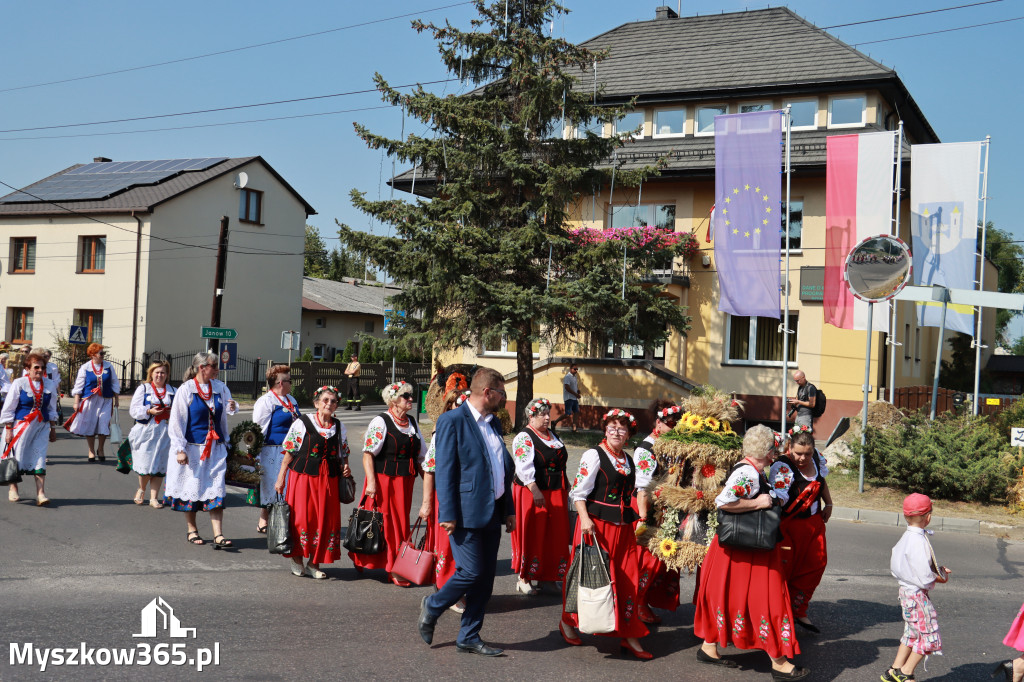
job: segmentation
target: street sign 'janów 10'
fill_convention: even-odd
[[[231,328],[205,327],[205,326],[201,328],[201,339],[212,339],[231,340],[237,338],[238,335],[236,330]]]

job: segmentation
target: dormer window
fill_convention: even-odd
[[[645,121],[645,115],[643,110],[627,113],[615,122],[614,131],[616,134],[625,133],[632,133],[631,138],[639,138],[644,136],[643,126]]]
[[[595,118],[590,119],[590,120],[580,123],[577,129],[578,131],[577,138],[584,138],[587,132],[590,132],[598,136],[604,136],[604,123]]]
[[[696,111],[696,135],[713,135],[715,131],[715,117],[719,115],[724,115],[728,113],[728,109],[727,105],[723,104],[698,107]]]
[[[654,117],[653,137],[657,138],[662,137],[666,137],[683,136],[685,132],[685,127],[687,111],[685,107],[661,109],[655,110]]]
[[[792,130],[812,130],[817,128],[817,119],[818,103],[816,99],[798,100],[786,101],[783,105],[789,105],[791,113],[791,122]]]
[[[740,105],[740,113],[748,113],[770,111],[772,107],[770,102],[762,102],[758,103],[748,103]]]
[[[866,107],[866,97],[862,95],[831,96],[829,103],[829,128],[846,127],[860,127],[865,125]]]

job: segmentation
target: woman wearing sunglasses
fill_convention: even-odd
[[[92,342],[87,348],[88,361],[79,368],[75,383],[71,392],[74,397],[74,413],[66,426],[71,433],[85,437],[88,445],[88,462],[105,461],[104,444],[110,432],[109,427],[112,413],[118,406],[118,397],[121,389],[119,380],[110,362],[106,361],[104,346]],[[98,436],[98,448],[96,441]]]
[[[44,491],[46,471],[46,454],[49,442],[56,441],[56,385],[45,377],[46,362],[43,354],[31,353],[22,358],[29,375],[17,378],[12,382],[0,413],[0,422],[3,426],[2,451],[4,458],[15,457],[21,475],[34,475],[37,490],[36,501],[37,506],[43,506],[49,503]],[[16,483],[9,486],[9,501],[19,502],[19,492]]]
[[[278,498],[275,486],[281,466],[283,453],[282,447],[294,422],[300,415],[296,399],[290,395],[292,385],[289,365],[278,364],[271,367],[266,374],[268,391],[255,402],[253,410],[253,421],[261,428],[264,438],[264,446],[258,454],[261,471],[261,479],[259,492],[261,509],[257,529],[257,533],[266,534],[269,508]]]

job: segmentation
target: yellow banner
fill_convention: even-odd
[[[963,304],[952,304],[948,304],[948,311],[953,312],[969,314],[973,314],[974,310],[974,306]],[[934,301],[930,301],[926,302],[917,302],[919,306],[924,305],[926,306],[941,307],[942,303]]]

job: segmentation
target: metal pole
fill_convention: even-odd
[[[937,394],[939,381],[946,320],[947,311],[949,298],[947,290],[943,290],[943,296],[941,320],[938,337],[935,365],[933,380],[931,400],[930,420],[934,420],[936,415]]]
[[[787,406],[786,401],[788,393],[788,353],[790,332],[789,328],[790,258],[790,213],[791,191],[791,106],[787,105],[783,114],[786,135],[785,142],[785,164],[784,168],[786,183],[785,228],[785,264],[784,273],[785,299],[783,323],[783,345],[782,392],[781,425],[782,433],[786,434],[787,420]]]
[[[889,381],[890,403],[895,404],[895,385],[896,349],[899,345],[897,331],[897,300],[891,299],[892,311],[889,334],[890,350],[890,377]],[[899,120],[897,140],[895,202],[894,236],[899,238],[900,232],[900,215],[902,167],[902,155],[903,121]]]
[[[864,482],[866,435],[870,382],[871,339],[872,331],[874,302],[869,302],[866,332],[866,351],[863,393],[863,401],[861,431],[861,449],[859,467],[859,474],[858,493],[864,493]]]
[[[142,221],[133,210],[132,217],[137,221],[137,236],[135,266],[133,313],[131,351],[131,389],[135,388],[134,374],[137,348],[137,338],[139,314],[140,277],[141,259],[142,227]]]
[[[986,136],[985,143],[985,157],[984,172],[982,184],[982,242],[980,257],[979,291],[984,291],[985,265],[985,256],[987,241],[987,194],[988,172],[991,136]],[[973,410],[973,415],[977,416],[979,409],[980,371],[982,340],[982,325],[984,308],[979,306],[976,331],[974,342],[976,354],[975,361]]]

